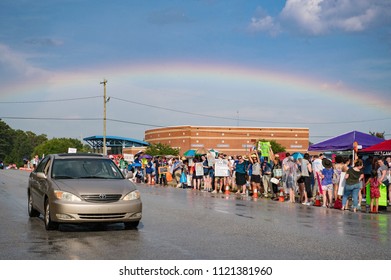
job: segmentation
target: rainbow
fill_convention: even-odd
[[[0,95],[2,99],[23,95],[31,97],[33,92],[47,91],[50,100],[51,89],[57,91],[67,87],[90,88],[95,90],[101,87],[100,82],[105,78],[111,81],[115,80],[117,84],[133,81],[160,81],[181,82],[186,81],[192,84],[207,83],[212,83],[216,85],[241,85],[257,87],[278,88],[288,93],[298,93],[302,97],[320,96],[326,98],[330,98],[351,104],[368,107],[383,111],[389,116],[391,105],[391,99],[382,100],[379,94],[370,92],[364,92],[351,88],[339,85],[332,85],[318,79],[305,78],[289,74],[231,64],[218,63],[212,64],[197,62],[183,63],[185,62],[161,63],[155,63],[128,64],[97,67],[93,69],[83,69],[76,71],[47,73],[40,78],[16,84],[6,85],[0,89]]]

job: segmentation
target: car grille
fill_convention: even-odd
[[[90,202],[114,202],[118,201],[121,197],[123,195],[119,194],[94,194],[90,195],[82,195],[82,197],[85,201]]]
[[[97,220],[114,219],[118,219],[125,218],[126,213],[113,213],[111,214],[78,214],[80,219],[91,220]]]

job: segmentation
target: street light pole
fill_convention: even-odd
[[[107,81],[105,78],[104,81],[99,84],[103,84],[104,88],[104,104],[103,121],[103,153],[106,157],[107,154],[106,139],[106,104],[108,101],[106,97],[106,87]]]

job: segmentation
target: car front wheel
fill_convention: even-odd
[[[50,217],[50,205],[48,200],[46,200],[45,205],[45,211],[44,218],[45,226],[46,230],[54,230],[58,229],[58,223],[52,221]]]

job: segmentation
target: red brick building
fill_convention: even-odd
[[[262,139],[273,140],[285,147],[286,151],[291,153],[296,152],[307,152],[309,144],[309,128],[274,128],[252,127],[230,127],[208,126],[176,126],[162,128],[152,129],[145,131],[145,141],[152,144],[160,143],[169,145],[174,148],[180,148],[180,155],[190,149],[196,149],[201,148],[212,149],[212,148],[228,155],[232,155],[243,154],[250,151],[256,141]]]

